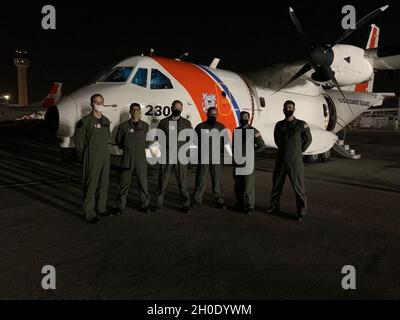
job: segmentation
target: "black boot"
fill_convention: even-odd
[[[194,201],[191,203],[191,207],[193,208],[196,208],[201,206],[201,203]]]
[[[182,207],[182,212],[186,214],[189,214],[190,212],[190,207],[189,206],[186,206]]]
[[[223,203],[219,203],[219,201],[216,205],[217,208],[221,210],[225,210],[226,208],[225,204]]]
[[[150,213],[150,210],[148,206],[142,206],[141,209],[142,212],[147,214]]]
[[[265,213],[268,214],[272,214],[279,213],[280,211],[280,209],[278,205],[273,205],[273,203],[270,207],[265,210]]]
[[[119,208],[115,208],[114,213],[114,215],[121,216],[119,215],[123,215],[124,211],[124,209]]]
[[[297,218],[298,222],[302,222],[304,218],[307,214],[305,209],[303,208],[301,209],[299,209],[297,214]]]
[[[113,215],[113,211],[112,213],[111,211],[107,209],[106,211],[102,212],[98,212],[98,216],[99,215],[103,217],[111,217]]]
[[[100,220],[96,217],[93,218],[88,220],[87,218],[86,221],[90,224],[99,224],[100,222]]]

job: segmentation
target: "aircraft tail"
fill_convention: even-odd
[[[379,44],[380,28],[378,27],[374,24],[372,24],[366,47],[366,51],[367,50],[377,49]],[[374,75],[373,74],[370,80],[356,85],[354,89],[354,92],[373,92],[374,79]]]
[[[51,87],[50,91],[45,99],[42,104],[42,107],[48,108],[54,105],[60,100],[62,93],[62,83],[53,83],[52,87]]]

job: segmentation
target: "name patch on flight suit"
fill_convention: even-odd
[[[135,132],[134,131],[134,129],[132,128],[128,131],[131,133]]]
[[[101,128],[101,124],[95,124],[94,127],[98,129]]]

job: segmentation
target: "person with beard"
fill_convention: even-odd
[[[116,143],[123,152],[121,163],[121,169],[118,187],[118,203],[117,214],[122,214],[126,205],[126,201],[131,183],[132,173],[136,173],[138,189],[141,201],[141,210],[145,213],[149,213],[149,206],[150,198],[148,190],[147,167],[147,163],[145,151],[149,144],[146,140],[147,133],[149,132],[149,125],[145,122],[141,120],[141,106],[137,103],[132,103],[130,106],[130,112],[131,118],[119,126],[116,137]]]
[[[193,200],[192,207],[201,206],[203,195],[206,189],[208,174],[211,174],[212,189],[217,208],[221,209],[225,209],[224,198],[222,191],[221,168],[221,163],[223,160],[225,143],[229,143],[224,124],[217,121],[217,117],[218,113],[216,107],[210,107],[207,111],[207,120],[197,125],[195,129],[198,139],[198,157],[199,159],[197,167],[196,176],[195,189],[193,195]],[[219,163],[213,163],[212,154],[213,156],[212,150],[214,149],[212,143],[212,129],[218,134],[219,142]],[[204,150],[207,146],[209,150]],[[203,159],[205,155],[206,159]]]
[[[301,221],[306,214],[307,206],[306,191],[304,181],[304,166],[302,157],[302,153],[306,151],[312,141],[310,129],[306,122],[294,117],[295,105],[293,101],[288,100],[284,104],[283,111],[285,115],[285,119],[277,123],[274,130],[274,139],[278,149],[278,156],[273,175],[273,185],[271,193],[271,205],[265,212],[269,214],[279,212],[280,208],[280,200],[285,181],[287,175],[291,182],[296,196],[297,214],[298,220]]]
[[[179,149],[185,144],[185,141],[179,141],[177,138],[182,130],[187,129],[192,129],[192,125],[190,121],[182,117],[181,113],[183,109],[183,105],[181,101],[175,100],[171,107],[172,115],[163,119],[159,122],[158,128],[164,132],[166,137],[166,148],[164,151],[167,157],[167,164],[160,164],[160,168],[158,180],[158,184],[156,194],[156,205],[155,210],[158,211],[163,205],[164,199],[168,184],[170,174],[173,168],[175,171],[177,184],[182,198],[182,211],[185,213],[189,213],[190,207],[190,196],[187,187],[187,164],[181,163],[178,158],[176,164],[170,162],[169,155],[169,151],[171,144],[175,145],[178,149],[171,151],[178,153]],[[176,134],[176,141],[170,141],[169,133],[172,129]]]
[[[234,190],[237,201],[233,208],[235,210],[244,211],[245,214],[250,215],[254,212],[255,200],[255,164],[253,164],[253,169],[251,173],[246,175],[237,174],[236,167],[245,167],[245,164],[240,165],[234,161],[233,177],[234,179]],[[246,161],[254,161],[254,156],[252,160],[246,153],[246,144],[250,144],[254,148],[254,152],[259,152],[266,148],[265,143],[259,131],[250,125],[250,114],[246,111],[242,111],[240,114],[240,126],[234,130],[234,137],[237,133],[240,138],[242,154],[246,159]],[[254,141],[247,141],[247,131],[252,131],[250,136],[253,137]],[[233,139],[233,151],[235,148],[236,139]]]

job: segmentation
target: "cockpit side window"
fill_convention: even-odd
[[[148,69],[140,68],[139,68],[136,73],[132,81],[133,84],[143,87],[147,87],[147,81]]]
[[[151,81],[150,88],[153,89],[173,89],[172,83],[171,83],[170,79],[157,69],[152,69],[151,72]]]
[[[131,74],[133,70],[133,67],[115,67],[109,72],[101,76],[97,81],[98,82],[126,82]]]

